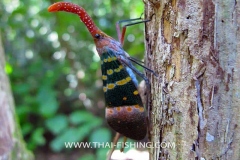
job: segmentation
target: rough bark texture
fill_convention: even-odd
[[[4,70],[5,66],[5,61],[4,52],[1,40],[1,33],[0,35],[0,160],[31,160],[33,159],[33,155],[28,151],[27,151],[25,147],[25,143],[22,138],[21,132],[15,113],[13,97],[11,91],[10,87],[9,80]]]
[[[199,1],[191,0],[145,0],[146,18],[152,17],[152,20],[146,24],[146,41],[147,55],[145,58],[148,66],[160,75],[156,78],[149,74],[149,78],[151,82],[150,117],[151,124],[150,129],[150,139],[153,143],[170,142],[175,142],[175,148],[152,148],[150,152],[150,160],[167,159],[175,160],[178,159],[199,159],[203,160],[216,159],[220,159],[233,160],[240,159],[240,131],[239,127],[240,121],[240,38],[239,30],[240,22],[240,3],[235,0],[203,0]]]

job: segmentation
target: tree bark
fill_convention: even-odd
[[[175,160],[178,159],[199,159],[203,160],[216,159],[220,159],[233,160],[240,159],[240,130],[239,126],[240,120],[240,74],[239,70],[240,66],[240,38],[239,34],[240,18],[240,3],[235,0],[203,0],[199,1],[189,0],[145,0],[146,17],[152,20],[146,24],[145,34],[147,51],[145,59],[149,68],[160,74],[158,78],[148,74],[148,76],[151,81],[151,86],[150,111],[149,118],[151,123],[149,133],[151,142],[154,144],[170,143],[175,142],[175,148],[163,146],[159,148],[155,145],[150,151],[150,160],[167,159]]]
[[[26,149],[25,144],[25,143],[22,137],[20,128],[18,123],[16,114],[15,113],[13,97],[11,91],[10,87],[9,80],[5,72],[5,60],[3,47],[1,39],[1,32],[0,34],[0,160],[30,160],[34,159],[32,154]]]

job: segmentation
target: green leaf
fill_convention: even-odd
[[[101,160],[106,159],[107,155],[107,154],[109,150],[108,148],[99,148],[98,150],[97,148],[97,153],[96,154],[97,160]]]
[[[100,127],[98,126],[102,125],[103,121],[101,118],[94,117],[94,119],[91,119],[93,120],[89,122],[89,126],[91,126],[91,128]]]
[[[61,134],[54,139],[50,144],[51,149],[56,152],[58,152],[65,148],[65,142],[76,142],[78,138],[77,139],[78,130],[75,128],[68,128],[70,129],[66,130]]]
[[[19,118],[21,119],[25,119],[27,116],[27,115],[31,113],[31,107],[30,107],[26,105],[20,105],[16,107],[16,113],[17,113]]]
[[[85,111],[77,111],[73,112],[71,115],[70,113],[69,119],[72,124],[79,124],[85,122],[91,121],[94,120],[95,117],[89,112]]]
[[[45,123],[47,128],[54,134],[56,135],[60,133],[62,131],[68,126],[67,117],[64,115],[57,115],[47,120],[46,121]]]
[[[30,87],[31,86],[27,83],[21,83],[19,84],[15,84],[14,88],[14,92],[16,92],[18,94],[25,94],[29,93]]]
[[[93,157],[95,156],[91,154],[87,154],[83,156],[78,159],[79,160],[95,160],[97,158]]]
[[[37,98],[37,99],[40,105],[39,111],[41,115],[45,117],[49,117],[55,114],[58,108],[58,103],[56,99],[56,94],[50,87],[44,86],[41,88],[40,89],[38,93]]]
[[[12,65],[11,67],[11,63],[10,65],[7,61],[5,67],[5,71],[7,74],[11,74],[13,70]]]
[[[86,123],[82,125],[81,125],[77,130],[78,141],[81,141],[90,134],[91,130],[95,128],[97,125],[93,125],[93,123]]]
[[[30,123],[25,123],[21,126],[22,128],[22,133],[24,136],[30,133],[32,133],[33,128],[34,128],[32,124]]]
[[[100,120],[96,120],[98,121],[88,122],[90,123],[85,123],[78,128],[70,128],[67,130],[66,130],[61,134],[54,139],[50,144],[52,150],[58,152],[65,148],[65,142],[79,142],[81,141],[88,136],[91,131],[91,130],[100,125],[101,125],[102,121]]]
[[[96,142],[103,143],[110,142],[111,140],[111,134],[109,130],[105,128],[100,128],[96,130],[90,135],[90,141],[92,142]]]
[[[43,137],[44,131],[44,129],[42,128],[36,128],[38,129],[34,130],[32,135],[31,138],[32,141],[36,143],[34,144],[40,145],[44,145],[46,141],[45,140],[44,135]]]

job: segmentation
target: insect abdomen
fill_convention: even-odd
[[[133,81],[134,77],[130,76],[126,69],[117,59],[112,51],[107,52],[109,53],[103,53],[101,57],[102,65],[102,70],[103,88],[105,96],[106,106],[106,118],[109,125],[116,131],[129,138],[137,140],[143,139],[145,137],[147,129],[145,113],[145,110],[143,106],[142,101],[137,89],[136,85]]]
[[[106,118],[109,125],[116,131],[122,134],[127,137],[132,138],[130,139],[140,140],[144,138],[147,132],[145,115],[144,108],[141,106],[135,105],[133,106],[129,106],[109,107],[106,108]]]

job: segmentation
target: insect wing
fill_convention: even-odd
[[[145,110],[143,106],[141,98],[138,92],[136,84],[134,83],[132,79],[135,79],[134,74],[129,74],[130,68],[126,68],[116,57],[114,51],[110,50],[109,51],[101,55],[101,61],[103,85],[103,90],[105,95],[106,107],[106,118],[110,126],[116,131],[120,133],[129,138],[139,140],[144,138],[146,134],[146,127]]]

